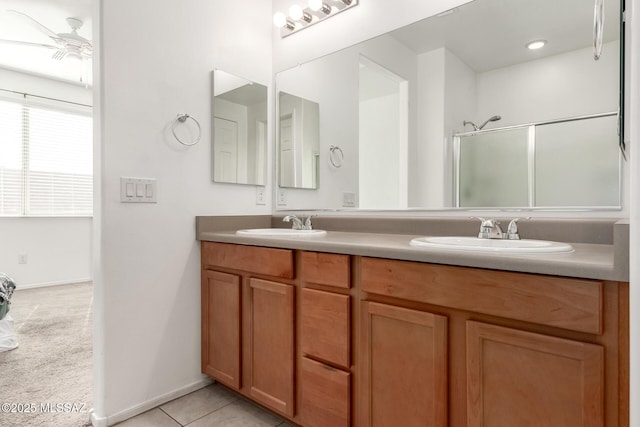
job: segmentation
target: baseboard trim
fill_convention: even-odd
[[[207,377],[195,382],[180,388],[156,397],[109,416],[105,417],[96,416],[95,412],[91,412],[91,422],[93,427],[106,427],[123,421],[145,412],[170,401],[205,387],[212,383],[212,379]]]
[[[81,284],[83,283],[92,282],[92,278],[85,278],[83,279],[78,279],[63,281],[53,282],[39,283],[24,285],[17,285],[15,291],[17,292],[21,290],[40,288],[47,287],[65,285]]]

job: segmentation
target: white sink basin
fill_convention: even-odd
[[[245,229],[236,231],[237,235],[260,237],[260,236],[265,237],[321,237],[326,236],[327,232],[324,230],[318,230],[314,229],[310,230],[301,230],[286,228],[263,228],[259,229]]]
[[[410,245],[418,247],[433,248],[475,252],[489,252],[521,254],[533,254],[564,253],[573,252],[573,247],[565,243],[551,241],[524,239],[520,240],[486,239],[482,239],[475,237],[439,236],[437,237],[425,237],[415,238],[411,240]]]

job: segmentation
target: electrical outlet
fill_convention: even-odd
[[[279,189],[278,191],[277,204],[280,206],[286,206],[287,204],[287,197],[286,190],[282,189]]]
[[[257,186],[256,189],[256,205],[266,205],[266,187],[262,186]]]
[[[27,254],[26,252],[22,252],[18,254],[18,263],[21,264],[27,264],[28,259]]]
[[[351,192],[343,192],[343,199],[342,206],[345,207],[356,207],[356,202],[355,193]]]

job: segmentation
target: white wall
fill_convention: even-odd
[[[91,280],[91,244],[92,218],[63,218],[17,217],[15,218],[0,218],[0,270],[14,279],[18,289],[58,284],[74,283]],[[27,259],[25,264],[19,263],[19,254],[25,254]]]
[[[640,121],[638,113],[640,108],[640,7],[637,1],[627,2],[627,29],[630,34],[629,53],[630,71],[628,91],[628,98],[631,110],[626,113],[630,119],[630,139],[633,146],[629,148],[631,165],[630,182],[631,207],[630,212],[630,275],[630,394],[630,426],[640,426],[640,406],[636,403],[640,401],[640,264],[632,261],[640,259],[640,151],[637,144],[640,140]]]
[[[14,218],[0,217],[0,270],[14,279],[19,289],[45,285],[71,283],[90,280],[92,276],[91,271],[91,236],[92,218]],[[19,72],[0,68],[0,89],[3,89],[88,105],[92,105],[92,92],[90,88]],[[21,99],[20,95],[0,91],[0,98]],[[18,264],[18,258],[20,254],[27,254],[27,264]],[[50,103],[49,101],[36,98],[29,98],[35,102]]]
[[[101,171],[97,189],[96,223],[97,255],[95,278],[96,300],[94,352],[95,356],[94,423],[103,425],[123,419],[200,385],[203,377],[200,373],[200,253],[194,227],[195,215],[271,213],[271,206],[255,206],[256,191],[254,186],[211,183],[211,100],[210,73],[216,68],[271,86],[271,4],[270,0],[210,1],[103,0],[96,3],[100,18],[93,37],[100,42],[95,68],[97,131],[96,170]],[[157,179],[157,204],[123,204],[119,202],[119,176],[148,177]],[[180,145],[171,135],[170,127],[177,114],[186,112],[196,118],[202,126],[201,143],[189,148]]]
[[[395,209],[407,207],[401,205],[401,199],[399,190],[401,173],[406,171],[405,164],[401,165],[400,156],[403,141],[399,140],[401,121],[399,115],[400,93],[394,93],[389,95],[359,100],[359,130],[358,134],[359,144],[359,179],[358,207],[369,209]]]
[[[417,56],[418,89],[417,94],[418,103],[417,116],[420,120],[415,121],[417,130],[416,151],[414,173],[409,181],[412,198],[409,203],[411,207],[445,208],[452,205],[453,195],[451,134],[453,130],[462,130],[462,123],[476,112],[476,73],[444,47]]]

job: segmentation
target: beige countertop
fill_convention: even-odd
[[[236,235],[235,229],[225,230],[209,230],[198,225],[197,240],[294,249],[345,254],[421,262],[533,273],[605,280],[628,281],[628,264],[619,254],[626,251],[615,250],[615,244],[589,243],[571,243],[575,252],[568,253],[519,255],[498,253],[486,253],[412,247],[409,242],[415,237],[422,237],[430,234],[402,234],[363,232],[329,231],[325,237],[258,237]],[[237,228],[251,228],[241,226]]]

